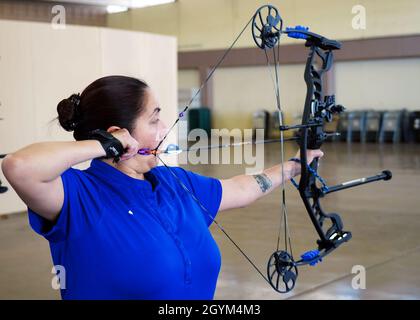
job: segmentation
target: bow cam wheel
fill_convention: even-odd
[[[277,292],[282,293],[286,293],[291,291],[295,287],[296,281],[298,274],[298,270],[295,263],[293,259],[289,253],[285,251],[277,251],[272,254],[268,262],[267,269],[267,273],[268,279],[271,285]]]
[[[257,10],[253,17],[252,22],[252,34],[254,41],[259,48],[264,49],[268,48],[270,49],[274,47],[278,41],[282,30],[283,22],[279,14],[278,9],[270,5],[264,5]]]

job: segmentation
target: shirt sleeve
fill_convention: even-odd
[[[52,222],[42,217],[28,207],[28,216],[30,225],[35,232],[41,235],[51,242],[60,242],[80,235],[88,226],[93,224],[97,217],[96,216],[100,211],[95,206],[95,193],[92,186],[84,175],[83,171],[71,168],[61,174],[64,193],[64,202],[56,221]]]
[[[217,214],[219,210],[222,198],[222,185],[219,179],[214,178],[201,175],[178,167],[179,168],[174,168],[180,173],[180,177],[185,184],[188,188],[200,202],[199,206],[202,206],[201,210],[202,209],[204,217],[208,226],[210,226]]]

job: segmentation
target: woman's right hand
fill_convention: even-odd
[[[121,161],[127,160],[131,158],[136,155],[140,147],[139,142],[132,137],[127,129],[123,128],[122,129],[118,129],[110,132],[113,136],[121,142],[124,148],[125,152],[120,158]]]

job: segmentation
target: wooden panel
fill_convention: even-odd
[[[272,112],[277,110],[274,86],[272,79],[274,70],[263,66],[240,68],[221,68],[214,75],[214,93],[213,126],[216,128],[238,128],[243,129],[248,128],[252,128],[252,116],[254,112],[263,109]],[[304,65],[290,65],[281,67],[279,76],[281,105],[286,117],[285,122],[289,123],[293,123],[297,122],[294,116],[300,116],[304,103],[306,89],[303,77]]]
[[[63,130],[56,121],[50,122],[57,117],[56,109],[58,102],[74,93],[82,92],[85,87],[95,79],[101,76],[101,61],[97,58],[102,55],[98,28],[72,26],[62,30],[54,30],[47,24],[37,24],[36,28],[33,28],[31,37],[33,52],[32,62],[33,76],[32,80],[35,94],[34,101],[36,113],[35,117],[36,129],[35,136],[37,141],[64,140],[73,140],[72,134]]]
[[[31,36],[31,30],[21,23],[0,21],[0,43],[5,44],[0,46],[0,117],[5,119],[0,122],[0,153],[8,153],[27,144],[32,141],[35,126],[33,121],[35,114],[32,103],[34,96],[34,89],[32,79],[32,51],[31,44],[28,40]]]
[[[410,59],[403,59],[364,61],[340,62],[335,64],[336,82],[336,97],[338,102],[342,104],[350,110],[371,108],[379,110],[401,109],[405,108],[413,110],[418,110],[420,106],[418,96],[416,93],[420,87],[420,58],[412,58]]]
[[[81,91],[89,84],[101,76],[112,74],[126,74],[145,79],[157,93],[164,110],[161,118],[170,125],[177,117],[177,59],[175,38],[123,31],[76,26],[69,26],[64,30],[54,30],[50,24],[7,21],[0,21],[0,42],[8,44],[0,47],[0,100],[3,104],[0,108],[0,116],[5,118],[0,124],[0,153],[9,153],[37,141],[72,140],[72,135],[59,127],[57,121],[50,122],[57,116],[56,107],[60,100]],[[7,193],[1,195],[0,214],[23,211],[27,208],[11,188]],[[1,173],[0,178],[6,186],[9,186]],[[87,166],[87,162],[76,167],[83,168]],[[172,137],[172,142],[176,140],[175,132]]]
[[[172,37],[154,35],[146,33],[136,33],[118,30],[108,29],[101,29],[101,38],[103,58],[103,70],[104,74],[123,74],[128,75],[142,79],[148,83],[156,95],[162,109],[161,118],[169,127],[175,121],[178,115],[177,110],[177,47],[176,39]],[[177,143],[177,128],[176,126],[167,139],[166,143]],[[176,164],[176,158],[168,159],[168,163]]]
[[[0,46],[0,116],[5,120],[0,121],[0,153],[7,153],[23,147],[32,142],[35,130],[35,110],[33,106],[34,90],[32,79],[33,72],[32,67],[32,50],[30,41],[26,41],[31,37],[30,30],[20,23],[0,21],[0,43],[7,44]],[[22,202],[6,181],[0,169],[0,178],[3,184],[9,187],[9,191],[0,195],[1,199],[0,204],[0,214],[10,212],[21,210],[25,208]]]
[[[401,58],[420,57],[420,36],[407,36],[403,37],[391,37],[342,41],[342,49],[335,52],[335,61],[345,61]],[[220,58],[225,53],[226,49],[219,50],[205,50],[199,51],[179,52],[179,69],[198,69],[202,67],[212,66],[216,64]],[[245,66],[266,65],[266,59],[261,49],[254,47],[244,48],[233,49],[226,58],[221,66],[225,67],[234,67]],[[287,64],[306,63],[308,49],[302,43],[298,44],[281,45],[280,50],[280,64]]]

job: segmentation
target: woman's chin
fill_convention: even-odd
[[[154,156],[150,156],[150,161],[148,158],[148,162],[147,162],[150,167],[150,169],[151,169],[157,166],[158,164],[158,158]]]

